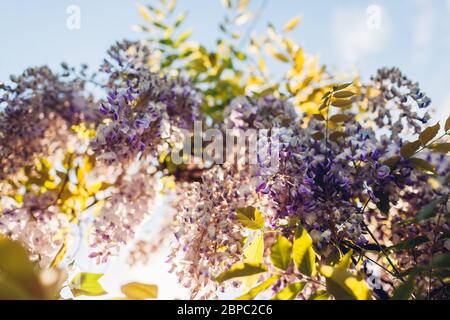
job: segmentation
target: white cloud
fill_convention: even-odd
[[[336,10],[331,24],[334,43],[341,60],[350,64],[355,64],[359,62],[365,57],[376,53],[382,50],[385,43],[389,36],[389,25],[386,13],[379,5],[372,5],[366,8],[353,8],[343,7]]]

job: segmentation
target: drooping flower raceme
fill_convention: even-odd
[[[51,153],[59,146],[64,146],[69,133],[70,126],[81,122],[92,123],[97,121],[99,114],[93,107],[93,98],[84,94],[85,80],[71,77],[71,72],[67,71],[62,75],[56,74],[47,67],[29,68],[21,76],[11,76],[12,84],[8,85],[2,84],[0,88],[0,145],[0,178],[15,172],[25,165],[30,164],[35,157]]]
[[[115,71],[129,80],[121,82],[108,95],[105,103],[101,103],[100,110],[105,116],[105,122],[98,127],[96,136],[92,143],[93,150],[99,153],[99,158],[109,163],[125,161],[135,158],[137,154],[149,154],[155,156],[164,143],[169,143],[173,132],[182,129],[193,131],[194,121],[199,119],[199,110],[201,102],[201,95],[183,78],[169,79],[142,67],[148,55],[144,54],[138,55],[141,51],[139,44],[126,44],[128,45],[115,50],[112,58],[118,62],[120,71]],[[133,56],[129,58],[129,51],[136,52]],[[127,60],[121,56],[127,56]]]
[[[38,262],[41,267],[45,268],[51,265],[58,252],[64,244],[65,236],[69,223],[66,215],[58,210],[60,209],[55,204],[56,195],[53,193],[48,193],[38,196],[31,193],[25,194],[23,205],[4,210],[0,216],[0,234],[22,242],[27,250],[30,252],[30,258]]]

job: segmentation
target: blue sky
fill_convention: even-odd
[[[279,26],[296,14],[303,15],[302,24],[293,33],[293,38],[303,45],[307,52],[318,54],[323,62],[333,70],[349,72],[358,71],[366,78],[372,74],[381,66],[398,66],[411,78],[418,80],[425,91],[432,97],[439,115],[450,108],[450,0],[381,0],[377,1],[367,0],[269,0],[255,31],[262,30],[268,20]],[[85,62],[94,68],[98,65],[110,44],[119,39],[140,37],[130,27],[142,21],[136,10],[137,1],[117,0],[42,0],[4,1],[0,2],[0,37],[1,41],[0,62],[0,81],[5,81],[10,74],[19,72],[28,66],[47,64],[55,68],[62,60],[75,65]],[[179,8],[189,10],[187,24],[195,26],[194,38],[213,45],[217,34],[217,24],[224,11],[219,0],[178,0]],[[70,30],[66,28],[67,7],[74,4],[81,8],[81,30]],[[368,28],[366,24],[371,15],[370,9],[374,7],[381,9],[379,28]],[[257,7],[262,0],[253,0],[253,7]],[[143,1],[139,3],[154,3],[160,0]]]

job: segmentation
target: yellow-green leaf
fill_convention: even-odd
[[[276,294],[272,297],[272,300],[292,300],[296,298],[298,294],[302,291],[306,283],[304,282],[295,282],[290,284]]]
[[[290,20],[284,25],[283,30],[284,32],[288,32],[293,30],[299,23],[301,21],[301,17],[297,17],[299,16],[295,17]]]
[[[320,106],[319,108],[319,112],[320,111],[328,107],[328,106],[329,101],[327,97]]]
[[[41,299],[45,297],[45,294],[37,276],[34,270],[33,264],[29,260],[27,251],[22,246],[19,242],[3,238],[0,234],[0,295],[6,298],[9,294],[7,290],[9,287],[11,290],[11,298],[16,294],[18,298],[25,299]]]
[[[336,131],[332,132],[329,136],[329,140],[336,142],[341,138],[346,137],[346,134],[344,132],[340,131]]]
[[[246,208],[241,208],[237,209],[237,219],[241,224],[250,229],[256,230],[265,228],[264,227],[264,219],[262,213],[257,209],[253,207],[244,207]]]
[[[421,145],[420,140],[419,140],[412,142],[408,142],[403,145],[400,150],[400,153],[402,157],[410,157],[415,154],[418,149],[419,149]]]
[[[274,243],[271,248],[270,253],[270,257],[272,262],[274,266],[280,269],[285,270],[287,269],[292,259],[292,245],[290,241],[286,237],[279,235]]]
[[[138,5],[138,11],[139,13],[147,22],[151,22],[152,19],[150,13],[146,7],[142,5]]]
[[[333,98],[331,104],[335,107],[343,108],[351,106],[352,102],[352,100],[350,99],[345,99]]]
[[[121,290],[129,299],[138,300],[153,299],[157,298],[158,292],[158,286],[153,284],[148,284],[136,282],[132,282],[121,286]]]
[[[336,265],[336,267],[340,267],[345,269],[349,269],[351,265],[352,261],[351,259],[353,252],[354,251],[350,250],[343,256],[342,257]]]
[[[219,283],[223,282],[230,279],[244,277],[262,273],[266,272],[269,269],[265,265],[258,263],[250,263],[238,262],[230,267],[230,269],[220,274],[216,279]]]
[[[271,52],[271,55],[278,60],[282,62],[287,63],[289,60],[287,56],[279,52]]]
[[[81,272],[74,277],[71,282],[69,286],[74,296],[77,297],[82,295],[91,296],[96,296],[103,295],[107,293],[98,281],[103,275],[103,274]]]
[[[247,293],[235,299],[238,300],[251,300],[255,298],[258,294],[268,289],[273,283],[279,279],[279,276],[274,276],[270,277],[263,282],[257,286],[248,291]]]
[[[177,47],[181,44],[188,38],[192,35],[193,30],[192,29],[188,29],[181,34],[176,42],[176,47]]]
[[[309,300],[328,300],[330,296],[330,295],[327,291],[323,290],[320,290],[315,292],[309,297],[308,301]]]
[[[348,114],[335,114],[329,118],[329,120],[335,123],[339,123],[348,121],[348,120],[352,119],[352,116]]]
[[[417,212],[416,217],[418,221],[419,221],[431,218],[435,216],[437,212],[436,208],[443,203],[444,203],[448,200],[447,196],[443,196],[433,200],[429,203],[425,205]]]
[[[414,289],[414,277],[410,276],[405,283],[403,283],[398,287],[395,289],[393,295],[391,299],[394,300],[409,300]]]
[[[354,96],[355,94],[354,92],[350,91],[341,91],[334,93],[333,97],[334,96],[336,98],[350,98]]]
[[[244,260],[245,262],[254,263],[262,263],[263,256],[264,252],[264,236],[263,234],[259,234],[252,239],[244,250]]]
[[[299,223],[296,230],[295,237],[293,245],[293,258],[295,265],[300,272],[308,276],[312,276],[316,274],[316,256],[314,250],[312,246],[312,239],[306,230]]]
[[[226,8],[231,8],[232,4],[231,0],[221,0],[222,5]]]
[[[446,132],[450,130],[450,115],[446,120],[444,127],[444,129]]]
[[[353,82],[347,82],[349,83],[339,84],[341,85],[336,85],[333,89],[335,92],[338,91],[342,90],[346,88],[347,88],[353,84]]]
[[[399,156],[395,156],[390,158],[389,158],[384,161],[383,164],[389,167],[391,170],[395,168],[397,164],[400,160],[401,158]]]
[[[247,239],[248,246],[244,250],[244,262],[257,264],[263,262],[264,250],[264,236],[262,233],[257,235],[252,239],[250,238]],[[256,283],[258,279],[258,275],[246,277],[243,281],[246,286],[250,288]]]
[[[439,144],[434,144],[430,146],[430,148],[431,150],[445,154],[449,153],[450,151],[450,143],[437,143]]]
[[[414,167],[427,171],[429,171],[433,173],[436,173],[436,169],[434,167],[431,163],[425,160],[418,158],[410,158],[410,162],[412,163]]]
[[[314,119],[318,120],[319,121],[324,121],[325,119],[323,115],[319,113],[318,114],[314,114],[312,115]]]
[[[435,137],[439,131],[440,127],[440,125],[438,122],[436,125],[428,127],[423,131],[420,133],[419,138],[421,144],[424,145],[425,145]]]
[[[320,272],[326,279],[327,291],[331,294],[338,300],[371,300],[372,298],[371,292],[366,283],[363,277],[355,275],[344,268],[339,266],[337,267],[325,266],[320,267]]]

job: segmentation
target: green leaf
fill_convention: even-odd
[[[329,91],[327,92],[323,95],[322,100],[325,100],[329,98],[332,93],[332,91]]]
[[[384,161],[383,164],[386,165],[392,170],[396,167],[397,163],[399,162],[401,158],[399,156],[395,156],[390,158],[389,158]]]
[[[312,115],[314,119],[318,120],[319,121],[325,121],[325,119],[323,115],[319,113],[320,114],[314,114]]]
[[[269,269],[265,265],[258,263],[252,263],[238,262],[230,267],[230,269],[220,274],[215,280],[221,283],[227,280],[234,278],[244,277],[262,273],[266,272]]]
[[[436,174],[436,170],[433,165],[429,162],[425,160],[418,158],[410,158],[411,165],[412,163],[415,168],[416,168],[434,173]]]
[[[350,99],[339,99],[333,98],[331,104],[335,107],[343,108],[348,107],[352,105],[352,100]]]
[[[158,287],[157,285],[141,283],[137,282],[132,282],[121,286],[121,290],[129,299],[138,300],[153,299],[157,298],[158,294]]]
[[[355,275],[344,268],[340,267],[323,266],[320,268],[320,272],[326,279],[327,291],[331,294],[338,300],[371,300],[372,296],[370,290],[367,285],[363,277]]]
[[[188,39],[192,34],[193,30],[191,29],[185,31],[181,34],[176,42],[176,47],[177,47]]]
[[[302,291],[306,283],[304,282],[295,282],[290,284],[272,297],[271,300],[292,300],[296,298],[298,294]]]
[[[410,157],[415,154],[415,152],[419,149],[421,145],[420,140],[419,140],[412,142],[408,142],[403,145],[400,150],[400,152],[401,156],[406,158],[409,157]]]
[[[433,200],[429,203],[421,208],[417,214],[416,217],[418,221],[419,221],[431,218],[435,216],[437,206],[447,201],[447,197],[443,196]]]
[[[450,151],[450,143],[438,143],[434,144],[429,147],[431,150],[445,154],[449,153]]]
[[[45,298],[45,293],[41,285],[38,277],[34,270],[34,266],[29,260],[27,251],[22,246],[19,242],[3,238],[0,234],[0,281],[1,285],[0,292],[0,296],[7,297],[11,292],[11,299],[13,294],[22,299],[40,299]],[[8,294],[7,287],[12,290]]]
[[[260,264],[263,262],[264,250],[264,235],[265,234],[261,233],[257,235],[252,239],[250,238],[247,239],[248,246],[244,250],[244,262],[249,263]],[[246,286],[250,288],[256,283],[258,279],[258,275],[246,277],[243,281]]]
[[[350,268],[352,261],[351,256],[352,258],[353,252],[354,251],[350,250],[343,256],[342,256],[338,263],[337,262],[336,267],[338,267],[342,268],[346,270]]]
[[[450,115],[446,120],[445,124],[444,129],[446,132],[450,130]]]
[[[139,13],[146,21],[151,22],[152,20],[150,13],[146,7],[138,4],[138,11]]]
[[[292,245],[290,241],[286,237],[279,235],[274,243],[271,248],[270,255],[271,260],[274,266],[280,269],[285,270],[287,269],[292,259]]]
[[[260,235],[256,235],[250,242],[250,238],[248,238],[248,245],[244,250],[244,262],[255,263],[262,263],[263,256],[264,252],[264,235],[262,234],[258,234]]]
[[[184,21],[186,17],[186,13],[181,13],[183,14],[178,15],[175,21],[174,28],[178,28]]]
[[[423,131],[420,133],[419,138],[420,141],[422,145],[425,145],[435,137],[439,131],[440,127],[440,125],[438,122],[436,125],[428,127]]]
[[[0,300],[32,300],[36,298],[21,285],[5,275],[0,274]]]
[[[158,28],[163,30],[167,30],[169,27],[165,24],[161,22],[156,21],[152,21],[152,24]]]
[[[263,282],[257,286],[248,291],[247,293],[235,299],[238,300],[251,300],[255,298],[258,294],[266,290],[275,282],[279,279],[279,278],[280,277],[275,275],[267,279]]]
[[[330,295],[327,291],[323,290],[320,290],[315,292],[309,297],[308,301],[309,300],[328,300],[330,296]]]
[[[301,19],[300,17],[295,17],[290,20],[284,25],[283,30],[284,32],[288,32],[291,31],[297,26]]]
[[[352,119],[352,116],[348,114],[335,114],[329,118],[329,120],[335,123],[339,123],[348,121],[348,120]]]
[[[348,82],[350,83],[346,83],[334,86],[333,90],[335,91],[339,91],[344,89],[352,85],[354,83],[352,82]]]
[[[409,300],[414,289],[414,277],[410,276],[405,283],[403,283],[398,287],[395,289],[392,297],[391,300]]]
[[[264,219],[262,213],[257,209],[253,207],[248,207],[244,208],[241,208],[237,209],[237,219],[241,224],[250,229],[256,230],[265,228],[264,227]]]
[[[279,52],[272,52],[271,55],[278,60],[285,63],[289,62],[289,58],[285,55]]]
[[[350,98],[354,96],[355,94],[354,92],[350,91],[339,91],[341,92],[336,92],[333,96],[337,98]]]
[[[74,296],[77,297],[82,295],[91,296],[96,296],[103,295],[107,293],[98,281],[103,275],[103,274],[81,272],[74,277],[71,282],[69,286]]]
[[[450,268],[450,253],[445,253],[438,255],[434,256],[430,264],[431,267],[434,268],[446,269]]]
[[[326,98],[319,108],[319,112],[320,111],[328,107],[329,102],[328,98]]]
[[[400,242],[394,245],[392,248],[396,250],[408,250],[417,247],[417,246],[426,242],[430,240],[429,239],[428,237],[424,235],[425,236],[419,236]]]
[[[316,274],[316,256],[312,244],[312,239],[305,229],[304,230],[300,223],[299,223],[296,230],[295,237],[293,245],[293,258],[295,265],[300,272],[308,276],[312,276]]]
[[[346,134],[344,132],[340,131],[336,131],[332,132],[329,136],[329,140],[336,142],[341,138],[347,137],[346,136]]]

